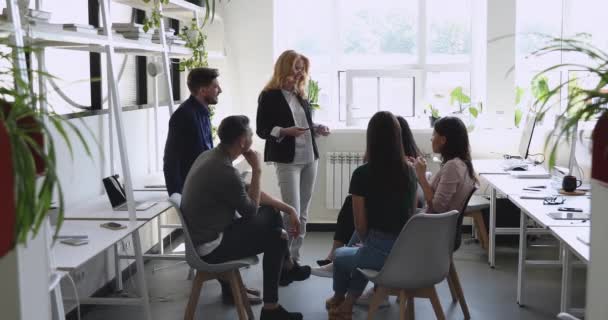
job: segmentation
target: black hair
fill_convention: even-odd
[[[250,130],[249,125],[249,117],[242,115],[236,115],[234,116],[229,116],[223,119],[220,124],[217,131],[221,144],[228,145],[233,145],[236,141]]]
[[[477,180],[472,163],[468,133],[465,125],[460,118],[454,117],[442,117],[435,122],[434,129],[437,134],[446,138],[446,142],[441,150],[442,162],[443,163],[455,158],[460,158],[467,166],[469,175],[473,180]]]
[[[413,179],[413,174],[412,170],[405,160],[403,148],[401,140],[401,129],[397,120],[393,114],[387,111],[382,111],[377,113],[369,120],[367,131],[367,148],[366,155],[371,174],[373,187],[390,192],[402,192],[407,191],[416,192],[408,189],[411,185],[411,179]]]
[[[397,119],[399,123],[401,130],[401,140],[403,147],[405,156],[412,157],[418,157],[422,154],[415,141],[411,130],[408,123],[404,117],[398,116]]]
[[[206,87],[210,85],[218,76],[219,78],[219,73],[218,69],[202,67],[200,68],[195,68],[191,70],[188,74],[187,79],[187,85],[190,91],[190,92],[194,92],[198,91],[202,87]]]

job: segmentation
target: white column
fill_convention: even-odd
[[[608,294],[608,276],[606,275],[608,268],[608,216],[605,209],[608,208],[608,185],[592,179],[592,194],[593,194],[591,206],[592,214],[591,237],[591,253],[590,257],[591,261],[588,272],[587,281],[586,315],[585,319],[592,320],[604,320],[608,314],[608,305],[605,300]]]
[[[511,127],[513,124],[515,101],[515,73],[508,71],[515,66],[515,57],[516,7],[516,0],[488,0],[487,7],[487,41],[486,82],[486,102],[487,110],[495,117],[491,117],[494,121],[492,127]]]

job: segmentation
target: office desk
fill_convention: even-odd
[[[526,265],[555,265],[555,263],[544,261],[537,261],[531,262],[526,260],[527,252],[527,238],[528,230],[527,225],[529,217],[543,228],[549,229],[554,227],[571,228],[590,227],[590,220],[584,220],[580,221],[558,220],[551,218],[548,214],[557,210],[561,206],[582,208],[584,212],[590,213],[590,199],[586,196],[563,196],[567,200],[561,205],[544,205],[543,200],[533,199],[523,199],[518,195],[510,195],[509,198],[513,203],[521,209],[520,217],[518,267],[517,300],[519,305],[524,305],[523,290],[523,282],[525,277]],[[563,254],[559,263],[563,265],[564,258]],[[560,250],[561,255],[565,250]]]
[[[107,220],[124,221],[129,220],[129,211],[114,211],[111,206],[106,194],[101,196],[95,197],[74,205],[66,206],[64,217],[67,220]],[[143,193],[139,192],[135,192],[135,201],[153,201],[158,203],[144,211],[136,211],[136,220],[149,221],[166,211],[172,206],[167,200],[167,194],[163,191],[157,191],[155,192],[147,192]]]
[[[65,220],[61,228],[59,235],[87,235],[89,243],[81,246],[74,246],[65,244],[57,240],[52,249],[55,267],[59,270],[66,271],[70,271],[76,269],[92,258],[106,250],[119,241],[128,236],[147,222],[145,221],[136,221],[133,225],[128,222],[121,222],[121,224],[126,225],[128,228],[117,230],[112,230],[100,227],[100,224],[107,221],[93,220]]]
[[[489,229],[489,239],[488,262],[491,268],[495,268],[495,240],[497,234],[509,234],[514,235],[519,234],[519,229],[515,228],[496,228],[496,206],[497,192],[509,196],[524,194],[535,195],[544,194],[549,195],[555,193],[551,187],[551,179],[522,179],[514,178],[509,175],[488,174],[480,176],[487,181],[491,188],[490,200]],[[526,191],[522,189],[531,186],[545,186],[544,191],[536,192]]]
[[[503,159],[475,159],[472,161],[475,172],[480,175],[493,175],[497,174],[502,175],[506,175],[510,173],[504,170],[503,166],[507,160]],[[542,171],[546,170],[541,165],[528,164],[528,171]]]
[[[562,281],[560,307],[560,312],[570,312],[571,285],[572,279],[572,267],[571,254],[574,253],[583,263],[588,264],[590,261],[590,246],[577,238],[590,239],[590,227],[551,227],[550,229],[553,235],[561,241],[564,244],[562,266]]]

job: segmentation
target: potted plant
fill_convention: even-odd
[[[433,128],[435,123],[440,117],[439,110],[429,103],[426,108],[430,113],[429,119],[431,128]]]
[[[466,105],[470,104],[471,102],[471,97],[464,93],[463,87],[459,86],[455,88],[450,92],[450,105],[455,105],[453,104],[458,103],[458,109],[457,113],[458,113],[462,114]]]
[[[80,130],[71,123],[49,111],[44,111],[37,108],[37,104],[46,98],[42,95],[32,94],[28,80],[21,77],[21,72],[16,68],[10,67],[0,69],[0,73],[11,78],[10,84],[4,81],[0,87],[0,163],[3,167],[0,171],[0,188],[3,192],[3,212],[1,240],[0,247],[0,257],[19,243],[26,244],[29,236],[34,237],[40,229],[50,209],[54,193],[58,200],[58,224],[56,229],[57,233],[63,220],[64,204],[62,190],[57,176],[55,143],[50,132],[55,130],[59,139],[65,142],[71,153],[72,145],[66,129],[70,128],[90,156],[90,150]],[[12,53],[0,53],[0,60],[3,65],[12,64]],[[22,50],[31,52],[31,48],[13,48],[13,50]],[[38,73],[42,78],[50,75]]]
[[[577,135],[574,131],[579,121],[597,120],[593,135],[593,146],[592,177],[608,183],[608,167],[604,164],[608,163],[608,138],[599,134],[605,132],[608,124],[608,54],[588,43],[579,39],[564,39],[556,38],[549,41],[548,45],[534,52],[534,56],[541,56],[556,52],[566,52],[584,57],[587,62],[583,63],[563,63],[548,68],[540,72],[535,78],[543,77],[549,72],[557,69],[568,68],[583,70],[592,74],[598,79],[596,84],[590,89],[577,88],[568,90],[568,95],[565,108],[557,118],[557,124],[552,131],[552,136],[556,136],[555,140],[548,138],[544,146],[550,150],[549,165],[553,166],[556,162],[557,148],[563,138],[573,138]],[[568,88],[576,79],[571,79],[537,96],[534,105],[539,111],[538,116],[539,120],[543,119],[552,106],[560,104],[549,104],[549,100],[554,96],[560,101],[560,92],[564,87]]]
[[[321,108],[319,104],[319,94],[321,90],[317,81],[310,79],[308,82],[308,99],[311,106],[312,110],[318,110]]]

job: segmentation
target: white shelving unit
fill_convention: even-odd
[[[157,44],[148,40],[136,41],[122,38],[111,30],[112,21],[110,8],[112,0],[100,0],[101,17],[103,34],[94,34],[63,30],[48,30],[38,25],[23,25],[20,19],[18,0],[6,0],[9,16],[6,20],[0,21],[0,34],[9,32],[13,45],[20,47],[31,45],[43,49],[34,55],[40,72],[45,70],[45,62],[44,47],[104,53],[106,58],[106,73],[105,78],[108,82],[110,123],[114,119],[118,147],[128,204],[130,225],[133,229],[132,234],[136,266],[139,272],[135,273],[141,296],[136,300],[143,310],[145,319],[152,319],[147,286],[145,281],[142,249],[140,241],[138,223],[135,208],[133,189],[122,115],[123,109],[120,103],[120,96],[115,65],[115,54],[121,54],[147,56],[161,56],[164,72],[163,77],[168,92],[172,93],[169,57],[182,57],[190,55],[190,50],[182,46],[167,44],[164,23],[162,19],[159,29],[161,43]],[[170,0],[169,4],[159,5],[162,17],[176,19],[187,23],[194,19],[200,24],[200,20],[205,14],[205,8],[180,0]],[[141,0],[113,0],[114,2],[150,12],[154,3],[145,3]],[[109,299],[98,298],[87,300],[94,304],[107,304],[132,305],[134,301],[123,301],[113,298]],[[19,50],[15,64],[22,72],[22,78],[27,79],[26,75],[25,54]],[[173,99],[167,99],[170,113],[174,110]],[[46,85],[43,80],[39,80],[39,89],[44,92]],[[211,52],[209,56],[222,57],[221,53]],[[37,9],[42,8],[42,0],[37,0]],[[222,20],[218,16],[215,20]],[[60,311],[60,317],[64,316]]]

